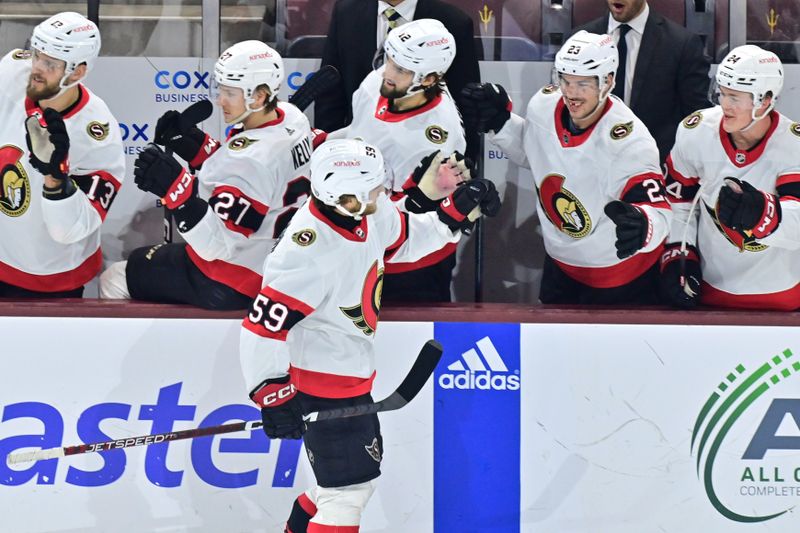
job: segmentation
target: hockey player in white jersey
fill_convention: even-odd
[[[658,262],[671,219],[671,211],[664,194],[664,181],[660,170],[657,146],[645,126],[622,101],[610,94],[615,82],[618,55],[612,37],[580,31],[569,39],[556,54],[553,85],[546,86],[531,98],[524,118],[511,113],[511,102],[503,88],[493,84],[472,84],[465,87],[462,112],[467,122],[472,122],[517,163],[531,168],[538,196],[537,206],[546,252],[540,295],[541,303],[657,303],[659,284]]]
[[[396,201],[411,191],[412,199],[409,208],[417,212],[436,207],[417,194],[417,184],[410,178],[415,168],[425,156],[439,152],[446,158],[454,152],[465,153],[466,143],[460,115],[443,79],[456,54],[455,39],[439,20],[419,19],[392,30],[384,42],[385,64],[366,77],[352,97],[353,121],[349,126],[330,134],[328,138],[360,138],[378,147],[385,157],[388,180],[386,185],[394,194]],[[385,301],[451,301],[450,288],[457,244],[452,243],[415,263],[387,265],[384,292]],[[407,203],[403,199],[401,209]]]
[[[35,27],[31,39],[31,50],[14,50],[0,60],[0,74],[4,80],[0,86],[0,160],[0,235],[0,297],[82,297],[85,284],[100,272],[102,265],[100,228],[124,178],[124,157],[119,125],[104,102],[81,83],[97,59],[101,44],[100,32],[94,23],[77,13],[65,12],[51,17]]]
[[[692,307],[699,301],[704,304],[728,307],[791,310],[800,308],[800,136],[800,124],[773,110],[783,85],[783,66],[775,54],[753,45],[736,47],[721,62],[712,85],[713,99],[719,105],[690,114],[678,127],[677,140],[668,159],[667,192],[675,213],[663,262],[662,284],[665,297],[675,306]],[[681,244],[686,241],[686,254],[681,253]]]
[[[318,422],[306,429],[302,413],[372,402],[370,393],[375,375],[373,341],[378,322],[385,264],[417,260],[448,242],[456,242],[459,232],[480,214],[495,215],[501,205],[498,195],[486,180],[478,179],[462,183],[435,211],[420,214],[400,212],[384,193],[385,170],[380,150],[359,140],[331,140],[316,149],[311,158],[312,198],[300,208],[265,264],[263,285],[242,325],[240,346],[243,371],[251,399],[262,408],[263,428],[270,438],[300,438],[305,431],[305,444],[318,485],[297,498],[285,530],[291,533],[357,532],[362,511],[373,491],[379,475],[383,446],[377,414]]]
[[[219,143],[194,125],[185,123],[177,111],[166,112],[157,123],[155,140],[185,160],[197,177],[157,146],[149,146],[136,161],[135,182],[143,190],[156,194],[173,213],[179,231],[186,243],[158,245],[136,249],[126,261],[111,266],[101,277],[101,296],[109,298],[130,298],[153,301],[191,304],[210,309],[245,309],[259,290],[263,261],[294,212],[309,195],[308,164],[312,150],[309,121],[295,106],[278,100],[278,92],[284,75],[282,59],[276,51],[260,41],[245,41],[234,45],[221,54],[214,67],[214,82],[218,89],[217,101],[226,123],[235,125],[224,143]]]

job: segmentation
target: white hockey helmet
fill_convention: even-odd
[[[340,212],[348,216],[360,217],[370,200],[370,193],[385,183],[386,175],[383,157],[376,147],[356,139],[338,139],[327,141],[318,147],[312,154],[310,162],[310,177],[312,194],[325,204],[334,207]],[[339,202],[341,195],[353,195],[361,204],[361,212],[352,213],[340,207]]]
[[[767,115],[773,108],[783,86],[783,66],[776,54],[754,45],[744,45],[735,48],[728,53],[718,67],[715,78],[716,87],[712,87],[712,96],[720,86],[734,90],[750,93],[754,100],[753,119],[757,120]],[[768,93],[771,93],[772,101],[770,106],[762,116],[756,118],[755,113],[761,106]]]
[[[31,38],[31,48],[57,59],[66,61],[65,75],[61,81],[61,87],[66,88],[65,81],[81,63],[86,63],[87,71],[92,68],[101,48],[101,39],[98,27],[90,20],[75,12],[62,12],[51,17],[42,22],[34,28]]]
[[[440,21],[432,19],[418,19],[391,30],[384,43],[385,54],[400,67],[413,72],[412,89],[420,85],[426,76],[430,74],[444,75],[453,62],[456,52],[456,46],[454,37]],[[411,95],[419,90],[408,91]]]
[[[249,40],[237,43],[225,50],[216,61],[214,69],[214,80],[217,84],[242,89],[247,110],[242,116],[238,117],[236,121],[241,121],[252,112],[260,109],[250,109],[250,105],[254,102],[254,95],[257,88],[262,85],[266,85],[271,93],[267,101],[277,98],[284,74],[283,60],[278,52],[261,41],[255,40]]]
[[[614,74],[614,78],[606,94],[610,92],[613,88],[619,61],[617,48],[612,37],[605,34],[594,34],[581,30],[567,40],[555,56],[554,71],[554,83],[558,83],[557,77],[558,73],[581,76],[592,76],[597,77],[601,96],[607,85],[607,74]]]

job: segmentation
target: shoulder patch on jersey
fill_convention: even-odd
[[[29,178],[26,172],[21,159],[24,154],[23,150],[13,145],[6,145],[0,149],[0,168],[2,172],[0,179],[2,187],[0,191],[0,212],[10,217],[18,217],[24,214],[30,205],[31,195],[31,187]]]
[[[30,50],[19,49],[12,51],[11,58],[15,60],[24,60],[32,58],[32,54]]]
[[[559,87],[553,84],[549,84],[544,86],[540,91],[544,94],[551,94],[555,92],[559,89]]]
[[[258,142],[258,139],[253,139],[246,137],[237,137],[228,143],[228,149],[235,151],[239,151],[243,150],[247,148],[256,142]]]
[[[298,245],[303,247],[311,245],[316,239],[316,233],[311,229],[304,229],[297,232],[292,235],[292,241]]]
[[[682,122],[683,126],[688,129],[693,129],[699,125],[703,118],[702,112],[696,111],[685,118]]]
[[[441,144],[445,143],[449,135],[447,131],[440,126],[436,125],[433,125],[426,128],[425,133],[426,138],[430,141],[435,144]]]
[[[88,135],[95,140],[100,141],[106,139],[110,131],[109,126],[109,122],[104,124],[97,121],[92,121],[87,125],[86,130]]]
[[[610,133],[610,137],[614,140],[619,140],[624,138],[628,136],[633,130],[633,121],[625,123],[620,123],[616,124],[611,128]]]
[[[799,137],[800,137],[800,123],[792,123],[789,129],[791,133]]]

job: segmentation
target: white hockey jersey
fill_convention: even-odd
[[[667,161],[668,173],[667,191],[675,213],[669,241],[680,243],[686,233],[688,243],[697,245],[700,251],[703,281],[700,297],[704,304],[732,307],[781,309],[788,310],[800,308],[800,155],[800,126],[774,110],[770,116],[772,123],[764,139],[749,151],[737,149],[721,126],[722,109],[718,106],[692,113],[678,127],[676,142]],[[723,225],[716,216],[715,210],[720,190],[727,176],[748,182],[759,190],[779,196],[782,214],[781,220],[775,232],[758,240],[749,232],[734,230]],[[686,227],[692,201],[699,192],[701,197]]]
[[[232,130],[228,140],[204,162],[198,174],[199,196],[208,201],[209,207],[204,217],[192,229],[180,233],[189,245],[187,249],[190,258],[205,275],[251,297],[255,297],[261,286],[261,268],[268,253],[296,210],[309,195],[308,164],[312,150],[309,121],[306,116],[291,104],[280,102],[277,110],[278,118],[258,128],[246,130]]]
[[[363,218],[355,229],[348,231],[334,224],[310,200],[296,213],[284,235],[266,261],[262,289],[252,304],[241,331],[240,349],[245,380],[250,391],[266,379],[283,376],[289,372],[297,389],[312,395],[331,398],[352,397],[370,392],[375,375],[373,344],[378,319],[385,261],[411,262],[459,238],[438,220],[436,212],[420,214],[401,213],[383,194],[379,199],[377,212]]]
[[[466,144],[461,117],[451,96],[447,90],[420,108],[404,112],[393,113],[389,108],[389,101],[380,95],[384,66],[368,74],[352,97],[353,120],[350,125],[330,134],[329,138],[358,138],[378,147],[383,156],[387,170],[387,177],[392,181],[385,186],[392,191],[400,191],[405,182],[422,158],[438,150],[448,155],[456,150],[464,154]]]
[[[0,199],[0,281],[32,291],[55,292],[77,289],[89,281],[101,270],[100,227],[124,179],[125,162],[119,125],[103,101],[81,84],[79,101],[62,113],[70,141],[69,158],[70,174],[80,189],[70,197],[59,200],[45,200],[42,195],[44,177],[30,165],[24,122],[29,115],[44,113],[35,103],[26,97],[26,87],[31,70],[30,51],[14,50],[0,60],[0,118],[0,175],[2,182]]]
[[[623,102],[610,96],[599,120],[591,127],[579,135],[573,135],[564,127],[561,118],[566,109],[558,86],[547,85],[530,99],[524,119],[514,114],[499,132],[488,136],[517,164],[531,168],[539,201],[537,207],[547,253],[568,276],[595,289],[621,286],[642,275],[658,260],[671,220],[671,210],[663,194],[664,182],[659,166],[659,158],[656,144],[646,127]],[[648,218],[652,231],[648,243],[631,257],[621,260],[616,257],[616,224],[604,214],[604,205],[613,200],[626,201],[639,207]]]

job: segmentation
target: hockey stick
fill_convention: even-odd
[[[305,81],[289,99],[288,101],[302,111],[303,111],[321,94],[327,91],[337,84],[340,80],[340,75],[337,69],[331,65],[326,65],[321,68]]]
[[[181,120],[191,124],[195,125],[209,118],[213,112],[213,106],[209,100],[205,99],[196,102],[185,109],[181,114]],[[172,215],[169,209],[165,205],[163,214],[164,218],[164,244],[172,243],[173,239],[173,228]],[[172,155],[171,149],[165,149],[167,155]]]
[[[433,372],[441,357],[444,348],[433,339],[426,342],[409,372],[398,388],[386,398],[378,402],[309,413],[303,417],[307,423],[364,415],[396,410],[405,406],[419,393]],[[249,421],[216,426],[134,437],[110,441],[25,452],[8,455],[6,460],[8,464],[16,464],[81,454],[127,448],[193,438],[257,429],[263,425],[261,421]]]

